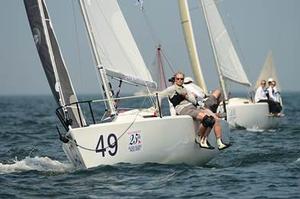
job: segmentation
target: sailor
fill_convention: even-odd
[[[275,101],[279,103],[281,102],[281,100],[280,91],[278,89],[276,85],[276,81],[274,79],[272,82],[274,93]]]
[[[260,85],[257,89],[255,95],[255,102],[260,102],[268,100],[267,93],[266,85],[266,81],[265,80],[261,80]]]
[[[271,88],[266,89],[266,82],[265,80],[261,80],[261,84],[260,85],[257,89],[255,95],[255,101],[256,103],[267,102],[269,107],[269,112],[272,114],[276,114],[280,112],[281,110],[275,102],[273,96],[273,89]],[[269,77],[268,82],[272,82],[274,80],[270,78]],[[269,84],[270,86],[270,83]]]
[[[197,100],[199,105],[201,104],[202,105],[206,108],[210,109],[212,112],[216,113],[221,100],[220,101],[221,96],[221,92],[219,89],[215,89],[215,90],[210,93],[212,94],[206,95],[206,94],[203,90],[202,88],[201,88],[197,85],[193,83],[195,81],[190,77],[185,77],[184,82],[184,87],[188,90],[193,93]]]
[[[207,138],[212,128],[214,127],[214,132],[216,136],[217,140],[218,149],[221,150],[226,148],[230,146],[229,144],[224,144],[221,138],[222,136],[222,130],[221,126],[220,121],[211,111],[209,113],[201,108],[197,108],[198,102],[193,94],[189,91],[183,86],[184,80],[184,73],[180,72],[176,72],[174,76],[174,84],[171,86],[160,92],[160,96],[167,96],[175,108],[176,113],[179,115],[189,115],[195,120],[199,120],[201,123],[198,135],[194,141],[199,144],[200,147],[208,149],[215,149],[208,142]]]
[[[271,82],[275,81],[271,78],[268,79],[268,83],[267,92],[269,97],[268,98],[273,101],[276,101],[275,95],[274,94],[273,83]]]
[[[281,97],[279,96],[278,98],[279,93],[276,87],[276,81],[271,78],[269,78],[268,81],[268,88],[267,88],[269,95],[269,100],[271,100],[274,105],[272,105],[274,111],[271,112],[276,114],[276,115],[281,112],[282,109],[279,98]]]

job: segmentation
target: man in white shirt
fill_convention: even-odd
[[[214,90],[210,95],[206,95],[202,88],[201,88],[197,85],[192,82],[194,82],[192,78],[190,77],[185,77],[184,82],[184,87],[194,94],[197,100],[199,105],[203,104],[204,107],[210,110],[214,113],[216,113],[221,100],[220,101],[221,95],[221,91],[218,89]]]
[[[277,88],[276,86],[276,82],[274,79],[272,82],[274,93],[275,101],[279,103],[281,103],[281,99],[280,92]]]
[[[269,96],[269,100],[271,100],[274,105],[272,105],[273,107],[273,113],[277,114],[281,112],[282,108],[280,102],[280,95],[278,98],[279,93],[276,87],[276,81],[271,78],[269,78],[268,81],[268,88],[267,88]]]
[[[273,81],[275,81],[271,78],[269,78],[268,81],[268,85],[267,92],[268,90],[269,99],[273,101],[276,101],[275,94],[274,96],[275,92],[274,94]]]
[[[268,100],[268,98],[266,94],[266,82],[265,80],[261,80],[260,86],[257,89],[255,95],[255,102],[259,102],[263,101]]]

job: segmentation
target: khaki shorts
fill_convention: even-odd
[[[198,115],[200,112],[204,112],[208,115],[214,114],[211,111],[206,109],[206,110],[199,108],[198,108],[193,105],[188,105],[190,106],[185,107],[181,110],[179,114],[182,115],[187,115],[191,116],[194,120],[196,120]]]
[[[204,103],[205,107],[206,108],[210,109],[212,112],[216,113],[217,109],[219,104],[216,98],[214,97],[216,96],[210,95],[206,100]]]

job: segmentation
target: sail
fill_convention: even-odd
[[[219,12],[214,0],[202,0],[202,4],[204,12],[206,16],[206,21],[208,28],[210,32],[210,36],[212,41],[212,44],[215,49],[216,54],[217,58],[216,57],[220,69],[221,75],[225,78],[229,80],[240,84],[249,86],[251,85],[245,72],[238,56],[228,33]]]
[[[85,14],[88,19],[89,27],[92,33],[95,47],[94,51],[101,60],[101,64],[105,69],[107,75],[127,81],[148,86],[149,87],[156,87],[156,83],[152,79],[151,75],[145,64],[123,15],[116,0],[85,0],[80,2],[84,8]]]
[[[24,4],[35,44],[45,73],[50,87],[54,97],[56,101],[59,106],[63,106],[78,101],[75,93],[67,70],[64,63],[51,23],[47,10],[46,6],[43,0],[24,0]],[[77,107],[67,107],[67,113],[64,113],[67,118],[72,120],[72,128],[79,127],[85,123],[83,118],[80,118],[78,114],[80,110],[77,110]]]
[[[259,76],[256,82],[255,87],[256,88],[258,88],[260,84],[261,80],[266,80],[266,81],[270,78],[271,78],[276,81],[276,86],[278,90],[280,90],[280,86],[279,81],[277,74],[275,65],[273,61],[273,58],[271,50],[268,54],[268,55],[263,66]]]

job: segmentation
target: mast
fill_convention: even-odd
[[[187,0],[178,0],[179,8],[180,10],[181,22],[184,33],[186,45],[188,49],[189,56],[192,68],[195,78],[196,83],[207,93],[207,89],[203,76],[202,72],[195,42],[194,37],[189,10]]]
[[[228,95],[227,95],[225,82],[222,74],[220,69],[220,65],[217,54],[215,47],[214,42],[212,38],[210,26],[207,17],[207,13],[202,0],[200,0],[201,2],[202,8],[204,15],[207,26],[206,26],[207,28],[210,41],[210,42],[212,49],[214,57],[214,59],[216,66],[219,78],[219,82],[223,92],[224,98],[226,100],[228,99]]]
[[[157,61],[159,73],[160,78],[159,79],[159,84],[158,86],[159,90],[163,90],[163,89],[167,88],[166,78],[164,69],[163,64],[163,62],[161,54],[161,44],[159,44],[157,48]]]
[[[88,17],[86,13],[86,8],[84,4],[83,5],[82,0],[78,0],[82,13],[85,23],[88,34],[92,49],[93,54],[95,59],[97,70],[98,70],[101,81],[102,82],[105,95],[108,100],[108,105],[111,115],[115,115],[116,114],[116,110],[114,104],[112,92],[111,92],[105,69],[104,68],[101,62],[95,43],[95,39],[93,34],[93,30],[91,26],[91,24]]]

